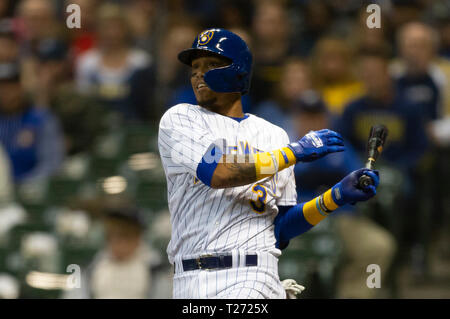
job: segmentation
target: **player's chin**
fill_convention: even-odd
[[[197,94],[196,97],[198,104],[203,107],[209,107],[215,104],[217,100],[217,99],[214,95],[204,94]]]
[[[206,109],[215,111],[216,109],[216,99],[213,99],[204,101],[198,103],[199,106],[206,108]]]
[[[202,100],[209,99],[214,96],[214,91],[210,90],[209,88],[203,87],[203,88],[195,90],[195,95],[197,99],[198,100]]]

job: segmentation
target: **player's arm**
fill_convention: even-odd
[[[206,177],[200,179],[213,188],[223,188],[240,186],[250,184],[267,177],[269,177],[282,170],[299,162],[307,162],[315,160],[324,156],[330,153],[344,151],[343,140],[341,136],[337,133],[327,129],[317,131],[312,131],[296,142],[291,143],[279,149],[267,152],[260,152],[255,154],[237,155],[221,155],[219,163],[211,163],[206,166],[205,162],[199,166],[200,171],[198,175]]]
[[[309,230],[316,225],[339,207],[349,203],[354,203],[368,200],[376,194],[376,189],[379,183],[378,171],[362,168],[351,173],[330,189],[321,195],[307,202],[304,202],[294,206],[279,206],[279,212],[275,220],[275,234],[277,241],[277,246],[282,249],[286,247],[289,240]],[[366,175],[372,179],[373,185],[366,186],[365,188],[359,188],[359,176]]]

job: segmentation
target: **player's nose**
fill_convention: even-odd
[[[197,65],[196,67],[196,71],[202,76],[204,76],[205,73],[209,70],[208,68],[208,64],[203,62],[204,61],[200,61]]]

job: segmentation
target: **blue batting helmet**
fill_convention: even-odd
[[[194,41],[191,48],[183,51],[179,53],[178,58],[181,62],[190,66],[197,53],[203,51],[229,59],[231,64],[224,67],[217,68],[209,71],[203,76],[206,83],[213,91],[220,92],[240,92],[244,94],[248,93],[250,82],[252,67],[252,55],[246,43],[237,35],[229,31],[218,28],[206,30],[199,34]]]

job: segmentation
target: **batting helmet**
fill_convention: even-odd
[[[240,92],[245,95],[249,90],[252,67],[252,55],[246,43],[237,35],[229,31],[218,28],[206,30],[199,34],[194,41],[191,48],[183,51],[179,53],[178,58],[181,62],[190,66],[197,53],[203,51],[229,59],[231,64],[226,66],[210,70],[203,76],[206,83],[213,91],[220,92]]]

